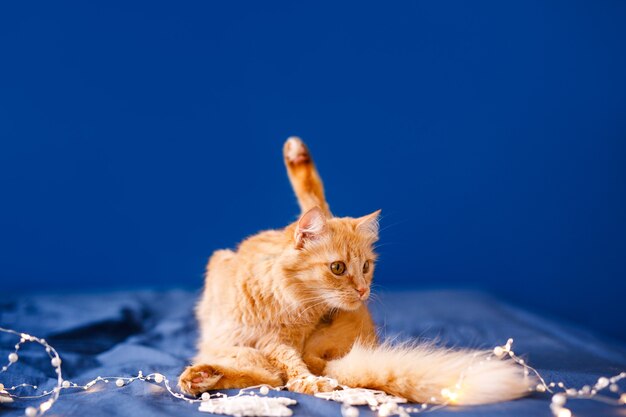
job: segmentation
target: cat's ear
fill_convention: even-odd
[[[319,207],[315,206],[302,215],[297,224],[294,235],[296,249],[299,249],[303,247],[306,241],[314,240],[320,237],[326,230],[326,219],[323,212]]]
[[[365,216],[355,219],[357,225],[356,230],[363,233],[367,235],[374,240],[378,240],[379,230],[379,219],[381,211],[380,209]]]

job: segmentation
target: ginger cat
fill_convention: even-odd
[[[333,378],[342,385],[379,389],[415,402],[445,403],[451,400],[441,392],[462,382],[454,397],[458,404],[475,404],[507,400],[525,395],[532,381],[510,361],[500,360],[480,361],[488,352],[463,350],[453,351],[422,344],[397,346],[379,344],[374,326],[365,302],[369,296],[376,258],[373,246],[378,239],[378,211],[362,217],[333,217],[325,199],[323,185],[307,147],[299,138],[291,137],[284,144],[283,152],[288,175],[303,213],[298,221],[281,230],[264,231],[243,241],[236,250],[217,250],[208,262],[204,292],[196,310],[201,335],[193,365],[186,368],[179,380],[179,386],[193,396],[212,389],[241,388],[256,385],[286,386],[292,391],[309,394],[336,389]]]

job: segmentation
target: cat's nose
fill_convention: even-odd
[[[358,293],[361,299],[362,298],[363,298],[367,291],[367,288],[363,287],[358,287],[360,288],[355,288],[355,289]]]

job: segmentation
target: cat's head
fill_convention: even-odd
[[[291,261],[284,265],[285,272],[298,281],[301,296],[309,301],[322,302],[331,307],[347,310],[355,310],[369,297],[376,257],[373,244],[378,240],[379,227],[378,222],[380,210],[360,218],[327,218],[321,209],[315,207],[307,212],[301,217],[293,230],[293,249]]]

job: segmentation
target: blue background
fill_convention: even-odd
[[[377,3],[196,3],[143,4],[25,3],[0,5],[0,277],[3,291],[68,291],[128,287],[201,286],[205,261],[214,249],[230,246],[260,229],[279,227],[294,219],[298,211],[282,166],[281,145],[288,135],[301,135],[315,154],[334,214],[356,216],[383,208],[381,256],[376,282],[383,288],[466,287],[484,289],[527,308],[587,325],[599,332],[626,340],[623,304],[626,287],[626,2],[410,2]]]

